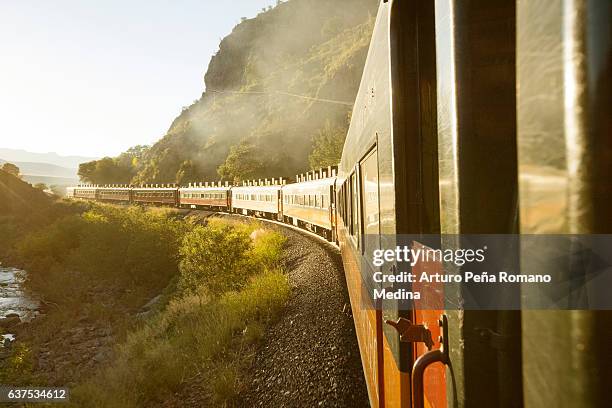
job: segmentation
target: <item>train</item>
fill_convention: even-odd
[[[474,234],[612,234],[612,203],[611,46],[612,3],[607,0],[511,0],[431,1],[381,0],[376,20],[339,167],[300,175],[290,184],[282,180],[245,182],[240,187],[216,183],[183,187],[74,187],[68,193],[77,198],[210,209],[272,219],[315,232],[338,245],[341,252],[369,397],[372,407],[468,407],[609,407],[608,387],[612,382],[612,312],[605,310],[468,310],[442,304],[437,308],[424,308],[415,300],[407,306],[396,301],[374,302],[369,295],[374,271],[365,256],[386,237],[411,234],[423,237]],[[453,243],[425,238],[414,245],[431,248],[453,247]],[[460,289],[444,295],[459,304],[466,294]],[[520,257],[521,266],[530,261]]]
[[[296,175],[293,183],[287,183],[288,178],[248,180],[236,185],[225,182],[195,182],[183,187],[172,184],[116,185],[79,185],[67,188],[66,198],[90,200],[110,203],[163,206],[187,209],[195,209],[238,214],[283,222],[314,233],[336,244],[335,187],[337,165],[323,168]]]

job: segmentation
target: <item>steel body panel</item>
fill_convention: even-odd
[[[515,46],[515,3],[511,1],[488,2],[484,1],[459,2],[450,0],[438,0],[436,4],[436,29],[438,100],[438,136],[440,191],[440,220],[442,234],[483,234],[487,233],[508,234],[515,233],[518,216],[517,203]],[[448,401],[455,401],[457,407],[488,406],[517,407],[521,405],[521,361],[514,356],[520,353],[521,346],[519,341],[508,342],[506,350],[498,350],[480,341],[474,333],[485,328],[504,335],[511,335],[520,330],[520,312],[448,310],[448,314],[453,387],[448,387]],[[461,304],[463,297],[462,286],[448,284],[445,295],[450,303]],[[451,239],[443,237],[442,248],[463,248],[461,238]],[[461,268],[446,265],[446,273],[462,273]],[[518,291],[504,295],[519,297]],[[508,258],[513,258],[519,254],[513,253]]]
[[[274,214],[278,214],[281,212],[279,196],[281,189],[281,185],[277,185],[273,186],[241,186],[232,188],[232,209],[239,209],[256,211]],[[272,196],[271,201],[265,201],[263,196]],[[242,197],[250,197],[247,199]]]
[[[612,145],[610,119],[611,77],[611,37],[612,6],[609,1],[570,0],[566,1],[520,0],[517,12],[518,35],[517,54],[518,108],[518,142],[521,233],[534,234],[612,234],[612,213],[609,208],[612,197],[611,169]],[[612,382],[612,356],[609,346],[612,335],[612,317],[610,312],[592,311],[548,311],[526,310],[522,312],[523,370],[524,404],[527,408],[547,406],[564,407],[601,407],[609,405],[609,386]],[[572,266],[558,263],[554,266],[569,276]],[[526,257],[520,260],[523,267],[529,267],[530,259]],[[549,257],[551,262],[557,262],[557,257]],[[542,344],[546,344],[546,353],[542,352]]]
[[[375,148],[377,152],[379,192],[379,234],[396,234],[394,175],[394,156],[391,123],[390,40],[389,35],[390,3],[381,2],[379,8],[372,38],[341,159],[336,186],[337,193],[348,184],[349,178],[355,172],[357,164]],[[407,376],[399,375],[399,339],[397,333],[384,327],[383,318],[394,318],[395,313],[384,316],[380,310],[376,312],[367,288],[366,280],[371,279],[372,271],[364,272],[360,240],[348,232],[347,221],[339,216],[337,223],[338,236],[346,274],[347,284],[353,305],[353,313],[369,395],[372,406],[409,406],[409,382]],[[338,210],[342,204],[341,195],[337,194],[336,205]]]
[[[439,211],[438,139],[437,130],[437,81],[435,11],[433,2],[417,2],[393,1],[392,6],[390,28],[391,87],[393,163],[393,197],[383,197],[395,200],[395,214],[396,234],[438,234],[440,230]],[[385,320],[395,320],[400,317],[419,325],[428,326],[433,334],[437,329],[438,320],[443,312],[442,301],[438,302],[437,311],[429,305],[422,310],[423,305],[417,300],[399,310],[396,302],[383,302]],[[415,360],[429,351],[420,343],[397,343],[397,330],[385,323],[385,339],[395,359],[399,359],[399,378],[410,376]],[[419,396],[430,407],[447,407],[445,368],[437,364],[425,370],[423,395]],[[405,287],[425,294],[425,298],[431,301],[432,297],[441,295],[414,284]],[[407,386],[400,402],[409,406],[411,397],[417,400],[417,395],[411,395],[414,391]],[[385,249],[396,244],[385,237]],[[418,275],[419,263],[410,269]],[[434,341],[432,347],[437,350],[441,343]],[[385,381],[390,381],[393,375],[385,375]],[[409,269],[406,265],[396,265],[403,270]],[[438,242],[428,243],[437,247]]]
[[[185,187],[179,189],[179,197],[180,205],[197,205],[202,206],[227,208],[230,206],[231,194],[231,187]],[[216,195],[220,197],[214,197],[211,195]]]
[[[282,190],[283,194],[283,215],[295,218],[304,222],[324,228],[328,230],[332,229],[331,197],[330,192],[335,184],[335,177],[290,184],[283,186]],[[321,203],[317,200],[318,206],[313,206],[296,204],[297,200],[294,197],[299,195],[302,196],[310,196],[317,195],[319,201],[322,196],[325,197],[324,202],[324,207],[321,207]]]

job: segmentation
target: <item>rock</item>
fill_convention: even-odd
[[[94,357],[93,358],[98,364],[106,359],[107,359],[108,355],[103,351],[99,351],[101,352],[96,353]]]
[[[21,319],[18,317],[13,317],[15,316],[11,317],[0,318],[0,328],[9,328],[21,323]]]
[[[20,315],[16,313],[8,313],[10,314],[5,315],[6,318],[15,317],[20,317]]]

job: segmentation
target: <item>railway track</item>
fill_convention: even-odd
[[[288,239],[284,257],[284,264],[292,289],[292,296],[283,317],[269,329],[265,336],[264,345],[255,356],[247,389],[241,402],[242,406],[265,406],[302,407],[306,406],[345,407],[369,407],[368,399],[353,322],[348,306],[349,300],[339,251],[316,236],[275,223],[269,223],[270,227],[279,231]],[[224,215],[233,218],[243,217]]]

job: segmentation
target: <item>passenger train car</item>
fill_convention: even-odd
[[[337,174],[330,169],[297,176],[295,184],[277,180],[244,182],[242,186],[139,187],[103,188],[80,186],[67,190],[72,198],[125,201],[129,190],[131,202],[218,210],[277,220],[319,233],[340,246],[369,396],[372,407],[608,407],[608,385],[612,383],[612,313],[608,311],[474,310],[423,308],[418,301],[403,305],[394,300],[374,302],[367,293],[379,285],[371,279],[375,270],[365,255],[403,233],[424,237],[413,245],[436,248],[452,248],[456,243],[443,240],[444,234],[612,234],[612,134],[610,105],[612,72],[610,28],[612,5],[608,0],[430,1],[382,0],[379,7],[368,55]],[[460,304],[465,293],[460,289],[443,295],[446,300]],[[417,335],[409,336],[400,328],[409,327]]]
[[[166,187],[162,186],[150,186],[148,187],[138,187],[132,188],[133,203],[144,204],[162,205],[169,206],[179,206],[178,193],[178,188],[167,186]]]
[[[274,180],[270,181],[266,180],[262,181],[245,182],[242,186],[233,187],[232,191],[232,212],[239,213],[245,215],[249,215],[278,220],[282,219],[282,195],[281,197],[282,181],[278,183]]]
[[[329,168],[310,172],[305,175],[296,176],[297,182],[284,186],[282,191],[283,203],[282,218],[284,222],[309,230],[324,236],[330,241],[335,241],[335,192],[336,170]]]
[[[107,187],[102,187],[97,189],[97,199],[101,201],[114,202],[130,202],[132,199],[132,189],[128,187],[112,186]]]
[[[179,199],[180,207],[187,208],[198,208],[222,211],[228,211],[231,205],[231,193],[229,184],[211,183],[199,183],[199,186],[194,184],[187,187],[179,188]]]

